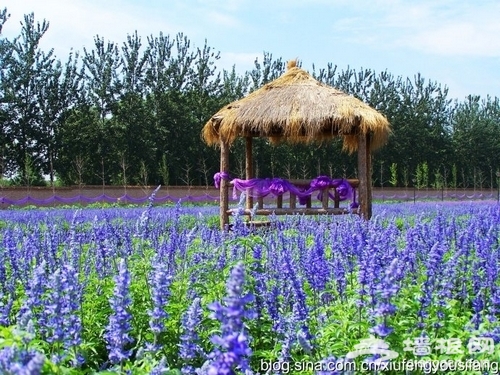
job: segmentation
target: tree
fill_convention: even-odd
[[[133,35],[128,35],[127,40],[122,46],[119,79],[117,83],[119,90],[116,109],[112,123],[117,141],[116,152],[126,158],[128,163],[130,180],[140,184],[143,180],[144,171],[141,172],[141,168],[146,168],[146,174],[149,174],[147,169],[154,164],[156,151],[155,146],[153,125],[145,104],[145,83],[146,66],[150,51],[141,51],[142,43],[136,31]]]
[[[45,20],[41,23],[35,21],[34,14],[25,15],[22,25],[21,35],[10,44],[10,51],[8,61],[8,69],[3,72],[2,85],[4,110],[7,115],[3,126],[4,141],[8,141],[8,147],[3,147],[7,152],[7,156],[11,161],[12,172],[20,174],[24,181],[27,177],[25,172],[29,169],[37,178],[35,183],[42,183],[43,157],[44,150],[42,141],[44,137],[43,117],[39,102],[39,98],[46,84],[44,79],[49,75],[54,63],[53,50],[46,53],[39,49],[39,42],[48,29],[49,25]],[[28,169],[25,164],[29,160],[30,164]]]
[[[44,80],[45,84],[41,86],[40,93],[38,98],[41,114],[41,127],[43,136],[40,140],[42,149],[42,164],[43,172],[49,176],[51,186],[54,186],[55,173],[58,170],[64,174],[65,164],[58,163],[59,153],[62,147],[61,129],[70,113],[71,108],[75,106],[77,98],[80,82],[77,69],[78,61],[78,54],[74,55],[71,53],[64,67],[59,61],[55,62],[47,71],[44,75]]]
[[[268,52],[263,52],[263,60],[261,64],[257,57],[255,61],[254,60],[255,67],[249,74],[252,84],[250,91],[254,91],[262,86],[267,83],[272,81],[280,76],[284,73],[285,69],[285,64],[281,58],[273,59],[272,54]]]
[[[171,182],[178,183],[183,175],[182,169],[184,164],[186,144],[184,138],[189,125],[187,109],[185,90],[191,73],[192,63],[195,57],[190,48],[190,40],[182,34],[178,34],[174,40],[160,33],[159,38],[148,37],[148,58],[145,83],[146,93],[146,108],[150,112],[154,136],[154,149],[156,153],[155,158],[157,165],[162,159],[164,154],[169,161],[169,177]]]
[[[206,40],[203,48],[198,48],[195,57],[188,84],[186,88],[186,97],[189,117],[186,120],[188,132],[181,133],[185,136],[182,142],[186,145],[185,150],[187,152],[186,159],[191,159],[186,164],[192,164],[196,165],[198,171],[203,169],[203,174],[198,175],[198,178],[192,180],[197,184],[207,184],[207,179],[208,171],[213,170],[212,174],[219,170],[217,159],[217,153],[213,148],[209,148],[198,140],[202,129],[207,120],[226,103],[221,100],[223,90],[221,82],[221,73],[216,71],[216,63],[219,58],[219,53],[209,46]],[[211,165],[206,164],[206,160],[211,160]],[[193,134],[197,134],[199,136],[193,139]]]
[[[416,170],[418,165],[427,162],[430,168],[434,170],[443,165],[447,165],[452,159],[451,135],[449,125],[450,103],[447,97],[448,90],[435,83],[430,81],[426,83],[423,77],[416,75],[412,80],[393,77],[385,72],[377,77],[374,84],[374,89],[368,102],[387,116],[393,131],[390,137],[388,144],[377,153],[378,158],[384,160],[390,159],[400,165],[404,165],[410,170]]]
[[[118,73],[121,64],[116,43],[106,41],[97,35],[94,39],[94,48],[90,51],[84,48],[82,75],[84,79],[84,96],[80,98],[80,113],[86,121],[90,120],[90,123],[86,123],[87,139],[91,144],[85,141],[89,147],[87,152],[91,154],[91,167],[95,174],[103,184],[113,182],[113,176],[118,176],[120,169],[117,148],[117,139],[116,130],[113,126],[113,118],[117,111],[119,90]]]
[[[398,185],[398,180],[397,167],[397,163],[392,163],[390,167],[390,173],[391,176],[389,181],[392,186],[395,187]]]
[[[457,162],[457,168],[464,171],[465,179],[468,181],[474,180],[478,174],[483,175],[488,175],[492,167],[500,165],[500,104],[498,98],[493,99],[489,97],[483,100],[478,96],[469,95],[464,102],[458,103],[457,101],[453,109],[452,118],[453,135],[452,140]]]
[[[8,176],[12,169],[10,160],[7,156],[10,152],[9,148],[12,146],[12,140],[7,136],[8,130],[9,116],[10,114],[6,105],[6,97],[5,93],[8,92],[8,87],[5,86],[6,81],[5,77],[10,67],[12,48],[11,43],[6,39],[0,37],[0,180],[3,180],[4,176]],[[7,12],[6,8],[0,11],[0,36],[3,25],[6,23],[10,16]]]

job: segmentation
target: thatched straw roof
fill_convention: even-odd
[[[258,89],[247,96],[222,108],[205,125],[201,134],[208,145],[218,145],[221,138],[230,144],[238,137],[252,136],[267,137],[274,141],[283,140],[296,143],[321,141],[337,136],[344,137],[344,149],[352,152],[357,149],[358,134],[372,132],[372,149],[376,149],[386,142],[390,129],[387,119],[374,109],[356,98],[332,87],[316,81],[310,74],[296,66],[296,61],[290,61],[286,72],[282,76]]]

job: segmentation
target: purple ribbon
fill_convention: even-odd
[[[308,190],[311,194],[315,191],[320,190],[319,194],[317,195],[317,199],[321,201],[323,198],[323,190],[327,188],[334,188],[337,193],[339,201],[343,201],[352,197],[354,190],[347,180],[343,179],[331,179],[327,176],[319,176],[311,181],[310,187]],[[328,193],[330,198],[335,201],[335,195]],[[300,203],[305,205],[305,201]]]
[[[222,179],[229,180],[229,174],[226,172],[216,172],[214,176],[214,184],[217,189],[220,188],[220,183]]]
[[[233,199],[237,199],[237,191],[244,192],[255,198],[263,198],[270,194],[277,196],[281,195],[289,191],[293,192],[296,187],[286,180],[278,178],[269,179],[271,178],[261,179],[256,178],[248,180],[238,179],[234,179],[231,181],[233,184]]]
[[[237,192],[244,192],[254,198],[263,198],[270,194],[276,196],[280,196],[288,192],[292,193],[299,198],[300,204],[304,205],[314,192],[319,191],[317,198],[322,201],[323,190],[332,188],[336,189],[338,198],[341,202],[352,197],[353,202],[351,204],[351,208],[357,208],[358,205],[355,199],[355,191],[346,179],[332,179],[327,176],[319,176],[311,181],[309,188],[305,189],[299,189],[288,181],[280,178],[269,178],[263,179],[257,178],[246,180],[236,178],[231,181],[233,185],[233,199],[237,199]],[[214,174],[215,187],[219,188],[220,182],[222,178],[229,179],[229,175],[224,172]],[[329,197],[334,201],[335,195],[329,192]]]

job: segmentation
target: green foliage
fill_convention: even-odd
[[[431,186],[435,189],[441,189],[445,187],[445,182],[444,178],[439,169],[435,171],[434,178],[434,182]]]
[[[390,168],[391,176],[389,181],[392,186],[395,187],[398,185],[398,178],[397,167],[397,163],[392,163]]]
[[[415,186],[419,189],[425,188],[429,187],[429,170],[427,162],[423,162],[423,163],[417,165],[416,171],[415,174]]]
[[[403,177],[402,175],[403,181],[403,185],[406,189],[409,185],[409,171],[407,166],[404,166],[403,169]]]
[[[12,180],[7,179],[3,178],[0,178],[0,188],[5,188],[11,186],[12,186],[13,183]]]
[[[452,169],[452,174],[451,187],[455,189],[458,187],[457,167],[456,165],[457,164],[453,164]]]
[[[169,184],[169,168],[167,162],[167,158],[165,154],[163,154],[162,157],[161,162],[159,166],[159,172],[162,179],[163,184],[166,186],[170,185]]]

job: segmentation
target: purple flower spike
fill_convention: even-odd
[[[249,344],[250,338],[247,333],[243,322],[244,318],[253,319],[255,316],[254,312],[246,308],[247,304],[253,301],[254,297],[250,294],[243,295],[243,291],[245,276],[244,267],[242,263],[238,263],[232,270],[226,287],[227,295],[223,304],[216,302],[208,306],[213,312],[211,316],[221,322],[222,336],[214,335],[211,340],[218,348],[213,351],[209,356],[212,361],[208,368],[207,374],[212,375],[221,374],[236,374],[235,369],[239,369],[244,372],[251,373],[247,359],[252,353]]]
[[[43,354],[32,350],[21,349],[14,346],[0,348],[0,374],[23,374],[38,375],[42,373],[42,369],[45,362],[45,358]]]
[[[190,374],[194,373],[194,368],[191,364],[197,357],[205,355],[204,354],[203,350],[199,344],[200,339],[196,331],[201,322],[202,316],[201,302],[200,298],[195,298],[188,310],[182,319],[182,326],[183,332],[180,338],[181,342],[180,346],[179,355],[184,364],[181,370],[182,374]]]
[[[163,263],[158,259],[155,259],[151,279],[151,285],[153,305],[153,309],[148,312],[150,319],[150,327],[155,337],[155,344],[156,346],[159,334],[165,330],[165,326],[164,322],[168,315],[165,311],[165,306],[167,305],[170,294],[169,290],[171,282],[171,277],[167,271],[167,265]]]
[[[124,259],[119,262],[118,275],[114,277],[115,287],[113,295],[110,300],[110,304],[113,311],[106,330],[105,337],[107,343],[107,347],[109,351],[109,360],[114,364],[118,364],[129,358],[131,354],[131,350],[125,350],[125,347],[133,341],[129,334],[131,327],[132,316],[128,310],[132,302],[129,291],[130,285],[130,275]]]

